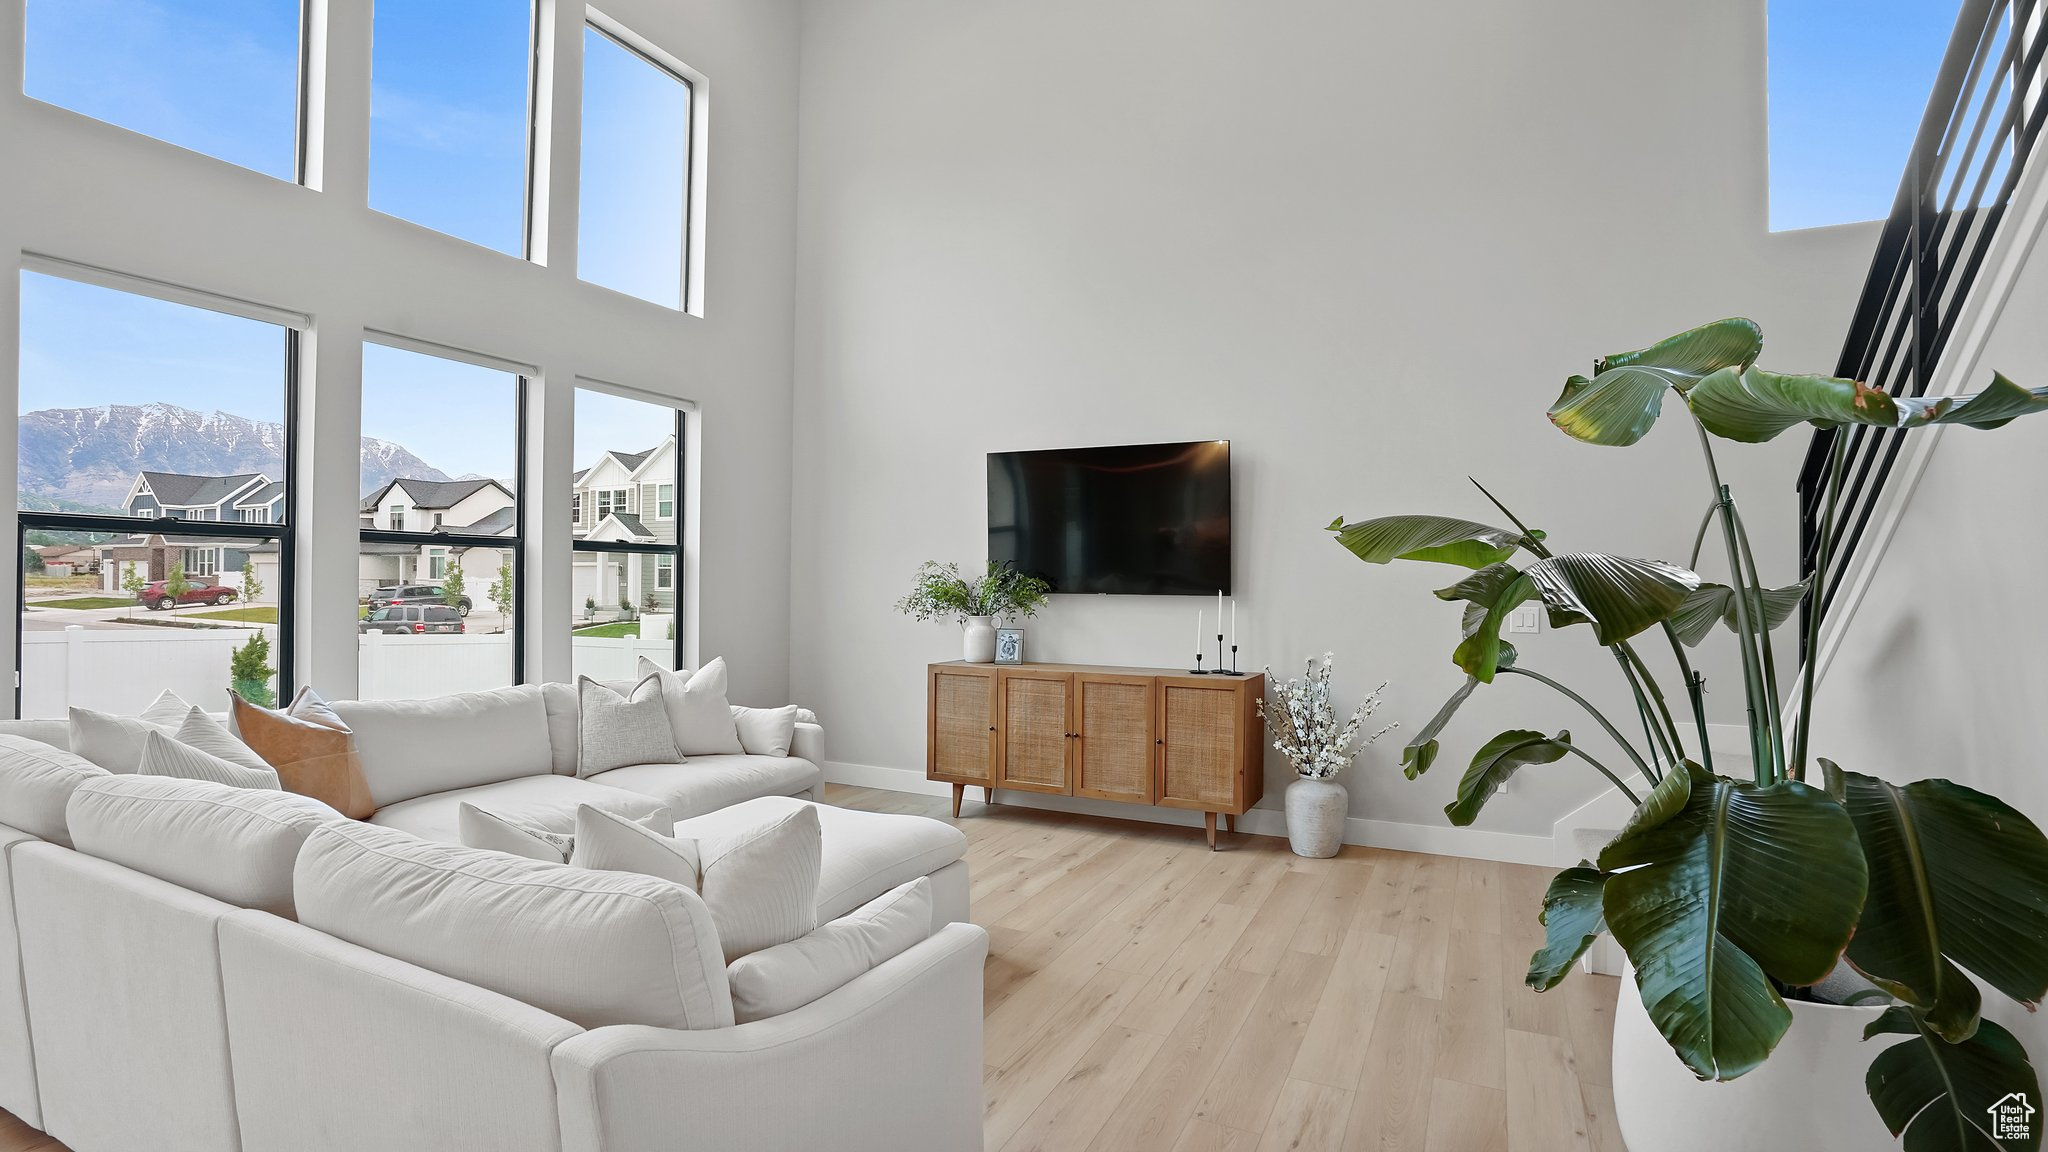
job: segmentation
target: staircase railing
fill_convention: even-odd
[[[2048,71],[2041,66],[2048,43],[2048,0],[1964,0],[1890,213],[1886,221],[1835,372],[1900,397],[1925,395],[2002,221],[2016,185],[2048,118]],[[1815,433],[1798,479],[1802,575],[1814,578],[1819,604],[1831,606],[1880,499],[1904,441],[1899,431],[1860,426]],[[1847,435],[1839,540],[1829,549],[1824,571],[1817,571],[1820,521],[1834,436]]]

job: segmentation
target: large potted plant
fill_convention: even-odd
[[[963,628],[963,660],[973,663],[991,663],[995,655],[995,622],[1033,616],[1052,590],[1045,580],[1020,572],[1010,564],[991,560],[980,579],[965,578],[958,564],[927,561],[919,567],[912,592],[897,603],[897,610],[921,622],[936,619],[956,620]]]
[[[1526,982],[1540,992],[1557,986],[1600,931],[1611,932],[1631,960],[1635,997],[1625,983],[1615,1042],[1616,1113],[1633,1152],[1764,1147],[1809,1150],[1869,1149],[1844,1101],[1826,1098],[1823,1071],[1861,1062],[1844,1036],[1875,1041],[1863,1085],[1885,1128],[1915,1151],[2033,1147],[2032,1140],[1999,1139],[1997,1105],[2041,1101],[2035,1072],[2016,1038],[1981,1015],[1981,985],[2031,1008],[2048,990],[2048,839],[2022,814],[1990,795],[1938,778],[1904,783],[1841,768],[1808,748],[1815,680],[1809,663],[1797,688],[1797,710],[1783,709],[1771,633],[1806,607],[1808,647],[1818,638],[1826,607],[1803,582],[1771,587],[1762,579],[1737,507],[1715,464],[1715,440],[1761,444],[1798,425],[1908,429],[1949,423],[1988,429],[2048,408],[2048,390],[2028,391],[1999,375],[1978,395],[1900,399],[1850,379],[1773,373],[1755,366],[1763,338],[1753,322],[1730,318],[1596,363],[1592,376],[1572,376],[1548,414],[1555,426],[1585,443],[1624,447],[1642,439],[1669,400],[1696,429],[1707,476],[1707,504],[1686,565],[1565,549],[1487,494],[1510,528],[1443,516],[1405,515],[1330,525],[1341,544],[1366,562],[1429,561],[1468,570],[1436,596],[1464,606],[1454,659],[1466,681],[1405,748],[1401,765],[1411,779],[1432,767],[1443,731],[1472,692],[1505,676],[1554,691],[1608,734],[1627,762],[1604,764],[1566,732],[1508,731],[1486,742],[1468,765],[1447,815],[1464,826],[1518,769],[1572,759],[1600,772],[1637,807],[1596,859],[1558,873],[1544,899],[1545,948],[1533,955]],[[1613,655],[1643,735],[1608,718],[1582,694],[1522,663],[1500,633],[1511,609],[1538,600],[1555,628],[1582,626]],[[1747,779],[1717,772],[1703,719],[1706,682],[1687,652],[1723,630],[1740,653],[1752,762]],[[1877,1008],[1830,1007],[1812,990],[1844,962],[1886,996]],[[1819,557],[1839,545],[1844,436],[1835,436]],[[1694,719],[1694,732],[1678,722],[1653,667],[1665,645]],[[1660,1080],[1641,1050],[1669,1046],[1692,1076]],[[1708,534],[1716,536],[1727,575],[1718,583],[1696,574]],[[1756,1069],[1783,1047],[1788,1065],[1723,1088]]]

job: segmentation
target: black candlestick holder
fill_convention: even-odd
[[[1218,648],[1218,663],[1212,674],[1233,677],[1243,675],[1235,669],[1235,662],[1234,655],[1237,647],[1233,644],[1230,649],[1233,654],[1232,667],[1226,670],[1223,666],[1224,635],[1220,633],[1216,636]]]
[[[1205,670],[1202,666],[1203,655],[1197,651],[1195,658],[1195,667],[1186,674],[1199,676],[1212,674],[1209,670]]]

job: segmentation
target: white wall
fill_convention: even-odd
[[[1583,447],[1551,429],[1542,415],[1565,377],[1593,359],[1729,313],[1754,316],[1768,332],[1767,364],[1831,370],[1876,234],[1867,226],[1772,236],[1766,232],[1764,5],[1628,0],[1403,5],[1210,0],[1044,1],[842,0],[802,9],[792,666],[796,696],[831,724],[837,761],[922,774],[924,664],[960,655],[956,632],[899,618],[889,608],[923,558],[979,563],[985,553],[984,454],[996,450],[1229,437],[1236,461],[1236,579],[1247,666],[1297,667],[1303,656],[1335,650],[1344,699],[1392,678],[1390,717],[1418,726],[1455,687],[1456,608],[1428,597],[1455,569],[1362,566],[1320,531],[1330,519],[1422,510],[1494,518],[1464,477],[1477,476],[1565,545],[1683,558],[1708,495],[1690,430],[1672,420],[1631,452]],[[1399,737],[1370,752],[1350,778],[1354,814],[1437,827],[1466,758],[1493,730],[1519,724],[1590,733],[1585,718],[1526,682],[1494,689],[1470,705],[1427,781],[1408,785],[1393,769]],[[1030,629],[1033,658],[1184,666],[1194,600],[1062,597]],[[1792,578],[1797,436],[1769,448],[1723,451],[1768,574]],[[1598,789],[1587,769],[1531,772],[1487,812],[1481,828],[1539,835]],[[1594,690],[1602,704],[1627,712],[1613,662],[1579,635],[1528,638],[1526,662]],[[1740,693],[1732,661],[1711,663],[1713,719],[1740,722]],[[1269,762],[1268,807],[1289,778]]]
[[[563,494],[530,506],[529,676],[570,675],[568,499],[574,378],[581,376],[697,404],[708,432],[691,452],[701,490],[691,494],[693,591],[716,610],[701,613],[697,649],[730,656],[736,699],[766,704],[787,698],[789,465],[797,28],[795,0],[607,0],[602,10],[701,72],[708,81],[707,223],[702,317],[685,315],[577,281],[573,271],[583,6],[563,0],[540,0],[553,43],[551,139],[544,183],[545,263],[518,261],[367,210],[368,3],[314,2],[332,14],[314,59],[329,81],[311,120],[321,148],[315,190],[279,182],[22,96],[23,0],[0,0],[0,226],[0,254],[32,251],[312,316],[299,491],[301,681],[324,687],[356,683],[357,470],[362,334],[374,329],[537,367],[529,477],[538,492]],[[14,405],[18,351],[18,276],[0,274],[0,404]],[[0,438],[0,476],[12,483],[17,447],[13,437]],[[17,576],[7,567],[0,594],[11,601]]]

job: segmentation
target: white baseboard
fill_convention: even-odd
[[[1493,832],[1445,825],[1424,825],[1351,817],[1346,820],[1345,843],[1395,850],[1523,864],[1552,865],[1555,855],[1551,837]],[[1001,805],[1201,828],[1204,822],[1200,812],[1101,801],[1083,797],[1054,796],[999,789]],[[821,765],[825,780],[832,783],[922,795],[951,796],[951,785],[929,780],[921,771],[830,761]],[[1237,830],[1246,834],[1285,837],[1285,814],[1277,808],[1256,807],[1236,820]],[[979,799],[979,790],[970,786],[969,796]]]

